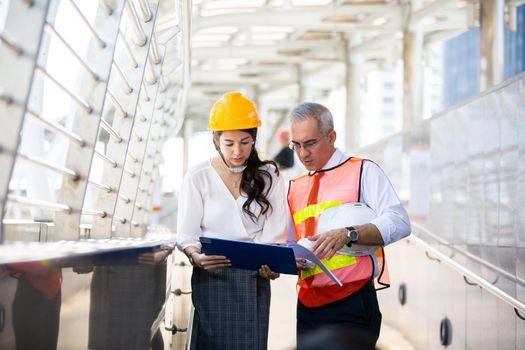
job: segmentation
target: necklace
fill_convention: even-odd
[[[236,188],[238,188],[240,184],[241,178],[237,178],[239,179],[234,179],[233,182],[233,186]]]
[[[242,178],[242,174],[241,176],[229,176],[232,181],[234,188],[239,188],[240,183],[241,183]]]

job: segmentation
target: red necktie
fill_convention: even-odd
[[[320,173],[316,173],[313,175],[313,181],[309,195],[307,203],[307,207],[312,204],[318,204],[318,196],[320,181],[321,177],[324,175],[324,171]],[[315,216],[305,219],[305,236],[307,237],[311,235],[315,232]]]

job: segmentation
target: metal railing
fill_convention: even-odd
[[[189,85],[191,12],[188,0],[134,0],[96,1],[80,4],[73,0],[37,0],[29,4],[21,0],[12,0],[6,8],[7,14],[4,28],[0,28],[0,121],[4,127],[0,129],[0,245],[10,229],[9,239],[32,240],[20,234],[12,223],[21,220],[31,221],[36,215],[50,221],[55,229],[47,235],[40,235],[38,240],[79,240],[82,236],[80,228],[87,221],[91,223],[89,234],[96,238],[142,236],[146,230],[152,193],[160,162],[161,148],[166,138],[182,124]],[[68,80],[54,62],[53,53],[59,46],[66,54],[61,65],[75,81]],[[79,32],[68,31],[61,16],[74,17],[79,23]],[[46,105],[70,106],[65,116],[54,114],[46,110]],[[63,157],[48,157],[45,147],[60,147]],[[177,21],[163,21],[163,28],[155,28],[159,15],[172,18],[175,13]],[[46,180],[34,185],[35,173]],[[171,65],[174,61],[181,65],[175,71]],[[159,13],[160,9],[171,9],[172,13]],[[44,140],[45,129],[48,145],[38,144]],[[169,61],[169,68],[164,68],[164,61]],[[50,184],[46,189],[40,186],[46,182]],[[55,102],[59,93],[60,103]],[[86,11],[86,6],[95,12]]]
[[[513,307],[519,318],[524,319],[518,312],[525,313],[525,304],[510,295],[482,277],[463,266],[427,242],[416,236],[412,235],[407,238],[408,243],[413,243],[423,249],[429,259],[443,263],[450,267],[466,278],[470,281],[470,285],[475,284],[482,288]],[[475,261],[512,280],[517,283],[523,283],[523,281],[512,275],[493,265],[476,257]],[[420,232],[430,236],[434,239],[438,237],[420,224],[412,221],[412,226]],[[472,259],[472,255],[441,240],[438,241],[445,243],[445,246],[463,254]]]

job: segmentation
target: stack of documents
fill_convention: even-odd
[[[338,278],[307,248],[298,244],[291,244],[287,246],[264,244],[207,237],[201,237],[202,251],[207,255],[218,255],[227,257],[231,262],[231,267],[240,269],[257,270],[263,265],[268,265],[272,271],[287,274],[297,275],[298,271],[296,263],[296,259],[305,259],[320,267],[333,280],[341,286],[342,284]]]

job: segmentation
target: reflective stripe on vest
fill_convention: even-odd
[[[311,217],[315,217],[320,215],[326,210],[333,207],[343,204],[343,202],[338,200],[332,201],[334,200],[330,200],[317,204],[313,204],[309,205],[305,208],[294,213],[294,220],[297,225],[303,222],[307,219]]]
[[[341,255],[337,255],[329,259],[321,259],[321,261],[331,271],[345,267],[354,265],[358,262],[355,256]],[[316,265],[315,267],[310,269],[301,271],[301,278],[304,279],[324,272],[320,267]]]

